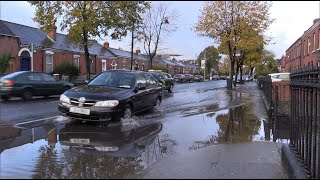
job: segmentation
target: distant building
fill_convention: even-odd
[[[285,58],[284,69],[280,69],[284,72],[289,72],[293,70],[303,66],[314,65],[319,65],[320,59],[320,23],[319,19],[314,19],[313,24],[309,29],[305,31],[303,35],[296,40],[286,51]]]

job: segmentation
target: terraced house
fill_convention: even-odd
[[[51,73],[53,71],[54,67],[65,61],[72,63],[79,68],[81,75],[86,74],[85,57],[84,52],[81,48],[77,47],[69,40],[67,35],[58,33],[56,32],[56,28],[54,28],[48,33],[36,28],[1,20],[0,21],[0,54],[7,52],[11,54],[10,66],[7,72],[9,73],[17,71],[38,71]],[[97,74],[103,71],[113,69],[131,69],[131,52],[109,47],[109,42],[104,42],[103,46],[98,41],[93,40],[89,49],[91,64],[91,74]],[[193,66],[176,63],[157,55],[153,60],[153,67],[159,67],[166,70],[171,74],[181,73],[185,70],[193,72],[197,71],[198,67],[194,65]],[[147,55],[141,54],[141,50],[137,49],[133,56],[133,68],[138,70],[147,71],[149,70],[149,60]]]
[[[312,26],[310,27],[286,50],[285,56],[286,57],[281,59],[282,61],[282,66],[284,63],[284,69],[282,69],[282,72],[289,72],[300,67],[311,65],[315,65],[320,64],[320,19],[315,19]],[[283,64],[283,60],[285,61]]]

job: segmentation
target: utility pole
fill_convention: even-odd
[[[206,66],[206,48],[205,50],[205,55],[204,68],[204,80],[205,82],[205,78]]]
[[[132,20],[132,35],[131,39],[132,37],[131,42],[131,66],[130,70],[133,70],[133,51],[134,37],[134,23]]]

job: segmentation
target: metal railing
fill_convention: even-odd
[[[295,152],[302,165],[305,169],[309,176],[309,178],[320,178],[320,66],[319,65],[315,66],[310,66],[301,68],[293,71],[290,76],[291,104],[291,114],[290,118],[291,130],[290,145],[291,149]]]

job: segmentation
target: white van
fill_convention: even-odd
[[[290,73],[271,73],[273,74],[269,74],[267,75],[271,76],[272,82],[285,81],[289,81],[290,79]]]

